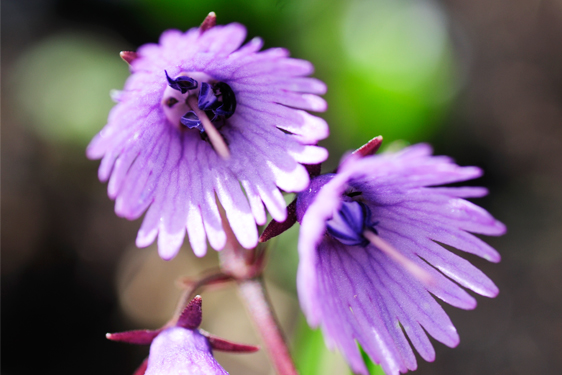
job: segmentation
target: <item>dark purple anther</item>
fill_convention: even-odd
[[[198,101],[198,105],[199,109],[207,111],[208,110],[213,110],[218,103],[219,105],[218,100],[210,84],[206,82],[202,82],[199,94]]]
[[[235,95],[233,91],[229,85],[223,82],[218,82],[214,87],[216,95],[221,98],[221,105],[216,108],[215,114],[219,116],[224,116],[228,118],[234,114],[237,104]]]
[[[170,78],[166,70],[165,72],[169,87],[179,91],[183,94],[190,90],[198,88],[198,82],[190,77],[184,76],[179,76],[174,79]]]
[[[181,124],[185,126],[190,129],[197,129],[201,132],[205,131],[200,120],[194,111],[188,111],[180,120]]]
[[[370,242],[364,237],[363,232],[368,229],[378,235],[374,227],[378,222],[371,223],[371,211],[368,206],[361,202],[353,201],[344,201],[339,209],[330,220],[326,221],[327,232],[333,237],[343,244],[350,246],[359,246],[366,247]]]

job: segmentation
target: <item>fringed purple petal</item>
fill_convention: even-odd
[[[202,52],[214,53],[220,56],[226,56],[238,49],[246,37],[246,30],[244,26],[236,23],[234,23],[224,26],[218,25],[208,30],[199,38],[198,43],[200,47],[199,51]]]
[[[420,216],[416,210],[400,209],[396,207],[387,206],[378,208],[377,214],[383,220],[401,227],[413,237],[422,238],[429,238],[447,245],[453,246],[466,252],[474,254],[493,262],[499,262],[500,256],[496,250],[475,236],[470,234],[449,222],[435,218],[428,220],[428,216]]]
[[[242,181],[242,185],[243,187],[251,207],[252,213],[254,216],[255,220],[258,225],[263,225],[266,223],[267,219],[264,205],[256,186],[255,186],[247,181]]]
[[[329,133],[327,124],[323,119],[313,116],[302,110],[297,110],[271,103],[253,103],[238,102],[237,114],[247,120],[250,118],[256,123],[262,124],[262,126],[268,126],[280,128],[294,134],[296,140],[306,144],[311,144],[327,137]]]
[[[238,97],[240,101],[244,101],[248,103],[253,103],[253,106],[260,107],[264,104],[271,103],[275,103],[282,104],[289,107],[321,112],[327,110],[327,103],[322,99],[315,95],[279,91],[278,92],[258,93],[253,93],[249,92],[241,93]]]
[[[186,224],[189,235],[189,240],[191,247],[194,252],[195,256],[201,257],[205,255],[207,250],[206,235],[201,212],[200,208],[192,203],[189,205],[188,212],[187,222]]]
[[[432,187],[431,190],[432,193],[437,193],[453,197],[464,198],[478,198],[486,196],[488,193],[488,189],[481,187]]]
[[[239,242],[245,248],[249,249],[254,248],[258,238],[258,232],[254,223],[255,221],[254,217],[247,199],[243,193],[238,182],[234,179],[219,175],[216,178],[217,187],[216,192],[220,202],[225,209],[227,218],[231,228]]]
[[[261,93],[270,94],[272,90],[270,89],[279,90],[286,92],[291,92],[315,94],[321,95],[326,93],[327,89],[326,85],[323,82],[313,78],[303,77],[286,78],[282,79],[280,77],[270,76],[260,76],[236,80],[237,88],[240,90],[251,92],[255,94]],[[262,85],[267,85],[267,87],[261,86]]]
[[[244,57],[251,55],[259,51],[263,46],[263,41],[260,37],[255,37],[249,41],[249,42],[242,46],[231,54],[231,58],[239,60]]]

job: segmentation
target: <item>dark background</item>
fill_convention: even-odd
[[[331,126],[332,136],[323,143],[332,153],[328,164],[333,166],[345,151],[355,148],[368,139],[382,133],[386,143],[427,141],[433,144],[437,154],[451,155],[460,165],[479,165],[487,174],[475,183],[490,188],[491,195],[477,201],[508,226],[507,236],[487,239],[502,255],[502,263],[494,264],[466,255],[499,285],[500,295],[494,299],[478,298],[479,305],[474,312],[446,307],[462,338],[455,350],[436,343],[437,359],[433,364],[419,360],[419,374],[559,374],[562,367],[562,4],[559,0],[463,0],[421,1],[422,7],[412,7],[412,1],[310,0],[213,1],[99,0],[95,1],[3,0],[2,5],[2,281],[2,374],[131,374],[148,350],[104,340],[105,331],[158,327],[172,311],[177,292],[172,283],[177,274],[195,274],[215,264],[215,254],[198,261],[184,248],[181,258],[167,264],[157,258],[154,248],[138,251],[133,244],[140,223],[117,218],[103,185],[97,181],[97,161],[88,161],[83,154],[88,141],[103,125],[111,104],[107,92],[122,85],[128,73],[117,52],[157,40],[162,30],[173,27],[184,29],[197,26],[211,9],[217,13],[219,23],[240,22],[247,26],[249,36],[262,35],[268,47],[289,47],[293,56],[308,59],[318,67],[315,76],[327,82],[329,110],[324,116]],[[307,340],[295,300],[294,275],[297,260],[293,233],[280,240],[268,276],[282,322],[299,353]],[[206,299],[206,329],[251,342],[257,340],[238,303],[226,317],[212,310],[236,293],[229,289]],[[238,363],[229,357],[218,357],[231,373],[271,373],[263,354]],[[233,318],[240,323],[240,331],[229,331]],[[343,373],[341,366],[322,373]],[[408,64],[408,58],[426,62]],[[411,41],[423,34],[418,45]]]

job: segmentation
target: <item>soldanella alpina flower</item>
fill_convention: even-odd
[[[134,375],[224,375],[228,374],[213,357],[212,349],[238,353],[258,351],[257,347],[233,343],[212,335],[198,328],[202,321],[201,296],[196,296],[185,308],[175,324],[156,330],[145,330],[131,331],[111,334],[107,334],[107,339],[135,344],[150,345],[150,354]]]
[[[266,209],[275,220],[283,221],[287,214],[281,191],[296,192],[304,190],[310,181],[303,164],[321,163],[327,156],[326,150],[316,146],[317,141],[326,137],[329,132],[325,121],[305,111],[325,111],[326,103],[316,94],[323,94],[327,88],[321,81],[308,77],[314,69],[309,62],[288,57],[289,52],[281,47],[260,52],[262,41],[257,37],[242,45],[247,33],[241,24],[215,26],[212,13],[200,27],[183,32],[170,30],[163,33],[158,44],[143,45],[135,52],[122,53],[122,57],[130,63],[131,74],[123,90],[112,96],[118,102],[109,115],[108,123],[89,145],[87,152],[89,158],[102,159],[99,171],[99,180],[108,181],[108,195],[116,201],[115,210],[118,215],[133,220],[147,212],[136,240],[138,247],[149,246],[158,236],[158,250],[163,259],[172,259],[182,244],[187,230],[192,250],[201,257],[206,251],[206,240],[217,250],[224,247],[226,238],[216,200],[217,196],[239,243],[246,248],[254,248],[258,239],[257,225],[266,223]]]
[[[298,246],[300,259],[297,283],[300,303],[310,325],[322,327],[328,346],[340,349],[355,373],[368,374],[358,347],[357,342],[375,362],[381,364],[386,374],[393,375],[418,367],[411,344],[426,361],[433,361],[435,353],[427,334],[452,348],[458,344],[459,336],[451,321],[434,297],[459,308],[473,309],[477,302],[462,287],[488,297],[495,297],[499,291],[491,280],[467,261],[446,249],[444,244],[495,262],[500,260],[499,253],[471,233],[495,236],[505,233],[505,227],[484,210],[464,199],[484,196],[487,190],[479,187],[448,187],[440,186],[479,177],[482,171],[475,167],[460,167],[447,157],[431,155],[431,147],[420,143],[396,153],[362,157],[353,155],[344,160],[336,174],[322,175],[313,179],[308,189],[297,196],[296,214],[301,226]]]

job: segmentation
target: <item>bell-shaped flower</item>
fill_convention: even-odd
[[[377,363],[381,364],[386,374],[393,375],[416,369],[417,365],[412,345],[427,362],[434,360],[435,352],[427,334],[452,348],[458,344],[459,337],[452,322],[434,297],[461,309],[473,309],[477,302],[463,287],[483,296],[492,297],[497,295],[498,289],[490,279],[466,260],[448,250],[447,245],[497,263],[500,259],[498,252],[473,234],[496,236],[505,234],[505,227],[483,209],[464,199],[484,196],[488,192],[482,187],[448,187],[444,185],[477,178],[483,173],[478,167],[459,167],[448,157],[431,155],[432,149],[424,143],[402,149],[399,153],[359,157],[369,151],[364,149],[344,160],[336,173],[319,176],[313,179],[308,189],[298,195],[295,208],[296,217],[301,224],[299,240],[299,263],[297,285],[301,306],[311,327],[321,326],[329,348],[339,348],[355,373],[368,374],[357,344]]]

